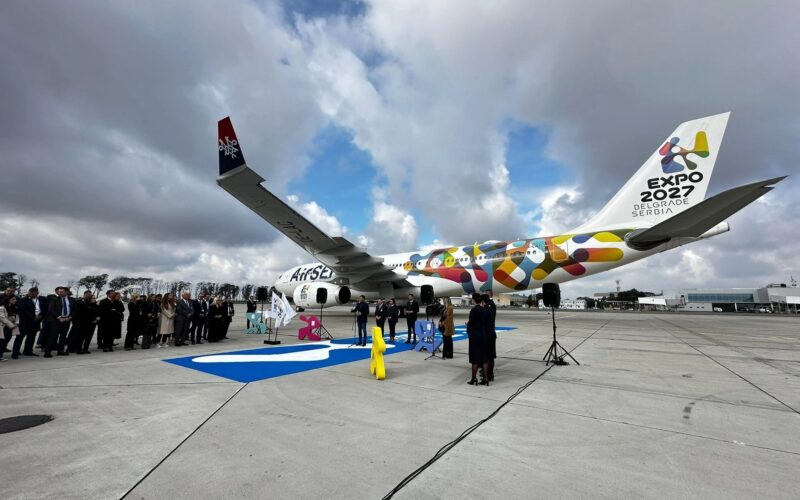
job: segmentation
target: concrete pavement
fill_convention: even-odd
[[[387,381],[376,381],[368,372],[368,361],[360,361],[244,384],[163,362],[162,358],[262,347],[261,339],[236,333],[223,343],[145,351],[103,353],[50,359],[28,358],[0,363],[0,418],[26,414],[52,414],[55,420],[36,428],[0,435],[0,486],[4,498],[381,498],[463,432],[503,407],[398,491],[396,498],[535,498],[549,496],[592,498],[648,497],[653,498],[796,498],[800,463],[800,318],[762,315],[713,315],[582,312],[558,312],[559,340],[582,364],[548,368],[540,361],[552,337],[549,314],[537,311],[499,310],[497,325],[517,327],[498,338],[497,382],[489,387],[467,386],[466,342],[455,343],[455,360],[425,359],[428,353],[404,352],[387,357]],[[338,337],[350,337],[351,318],[345,309],[325,313],[326,326]],[[503,404],[525,384],[531,384],[507,404]],[[241,313],[232,330],[242,330]],[[466,310],[460,310],[456,321],[466,319]],[[298,341],[284,335],[284,344]]]

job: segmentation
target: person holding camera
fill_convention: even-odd
[[[357,345],[362,346],[366,346],[367,333],[366,329],[367,321],[370,311],[364,295],[361,295],[357,303],[351,312],[356,314],[356,318],[358,330],[358,341]]]

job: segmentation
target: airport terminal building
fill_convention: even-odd
[[[800,305],[800,287],[794,286],[788,287],[784,284],[773,284],[760,288],[730,288],[686,289],[666,290],[661,296],[643,297],[639,299],[639,307],[650,309],[666,309],[690,312],[780,312],[797,313]]]

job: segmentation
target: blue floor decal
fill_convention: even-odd
[[[177,358],[164,360],[166,362],[244,383],[267,379],[350,362],[369,359],[372,345],[368,343],[366,347],[351,346],[352,338],[290,345],[278,347],[267,347],[241,351],[227,352]],[[405,335],[398,335],[396,344],[385,343],[387,348],[384,356],[412,350],[412,344],[404,344]],[[458,326],[453,337],[454,342],[467,339],[464,326]],[[497,331],[513,330],[513,327],[496,327]]]

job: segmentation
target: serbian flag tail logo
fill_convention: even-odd
[[[230,117],[226,117],[218,122],[218,138],[219,160],[219,174],[222,175],[246,163],[240,146],[236,137]]]

